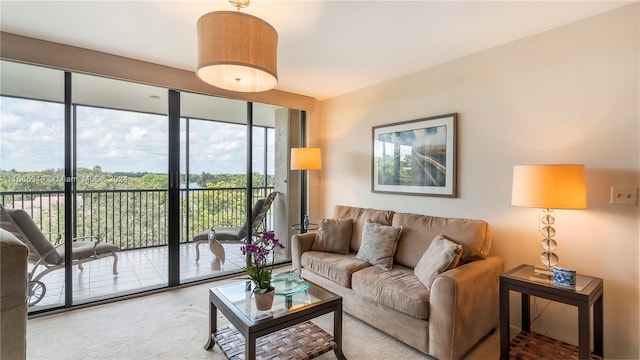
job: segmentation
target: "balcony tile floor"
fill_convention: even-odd
[[[125,295],[150,289],[161,288],[167,285],[168,271],[168,247],[161,247],[120,251],[118,255],[118,275],[114,276],[112,272],[113,258],[109,257],[83,264],[83,270],[79,270],[77,266],[73,267],[72,273],[73,283],[73,298],[74,304],[83,303],[120,295]],[[196,252],[194,243],[181,244],[180,253],[180,274],[181,282],[188,282],[216,275],[224,275],[240,271],[245,264],[245,259],[240,250],[241,244],[225,244],[226,261],[221,270],[211,270],[211,263],[213,256],[206,244],[200,245],[200,261],[195,261]],[[58,269],[45,275],[41,280],[47,286],[44,298],[29,310],[40,310],[64,304],[64,269]],[[29,271],[33,270],[31,265]]]

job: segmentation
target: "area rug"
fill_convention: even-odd
[[[217,345],[212,350],[203,350],[207,339],[209,306],[208,289],[222,282],[216,282],[188,287],[122,301],[31,319],[27,323],[27,359],[53,360],[58,359],[120,359],[124,360],[157,359],[196,359],[219,360],[225,359]],[[343,317],[343,348],[347,359],[424,359],[424,355],[419,352],[345,313]],[[480,359],[490,356],[497,359],[497,341],[485,340],[487,350],[474,351],[474,358]],[[332,332],[333,320],[331,313],[313,320],[315,324],[328,331]],[[334,352],[321,355],[318,359],[335,359]],[[226,324],[226,319],[219,314],[218,326]]]

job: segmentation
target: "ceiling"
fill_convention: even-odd
[[[251,6],[241,11],[262,18],[275,27],[279,34],[278,59],[279,90],[311,96],[322,100],[357,90],[557,27],[629,4],[635,1],[308,1],[253,0]],[[234,11],[227,0],[203,1],[2,1],[0,5],[0,27],[2,31],[109,53],[193,71],[196,63],[196,22],[201,15],[211,11]]]

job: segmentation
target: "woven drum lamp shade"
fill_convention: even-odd
[[[552,209],[586,209],[586,194],[585,171],[584,165],[528,165],[526,166],[515,166],[513,172],[512,205],[519,206]]]
[[[260,18],[244,13],[228,11],[218,11],[205,14],[197,21],[198,47],[198,64],[196,74],[199,79],[211,85],[228,90],[242,92],[260,92],[269,90],[275,87],[277,83],[277,48],[278,34],[272,26]]]
[[[321,153],[320,148],[291,148],[291,170],[321,170]]]

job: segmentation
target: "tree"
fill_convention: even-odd
[[[76,178],[68,180],[74,181],[77,189],[76,200],[75,236],[99,236],[105,243],[115,243],[123,249],[165,245],[167,240],[167,175],[148,173],[104,173],[99,165],[92,168],[78,168]],[[183,221],[182,241],[190,241],[193,234],[215,225],[242,225],[246,218],[246,174],[212,174],[204,173],[193,177],[211,180],[204,183],[202,189],[181,192],[180,209]],[[0,170],[0,192],[12,191],[25,193],[1,197],[8,203],[19,203],[26,209],[31,209],[34,219],[44,232],[64,233],[64,186],[66,180],[63,169],[49,169],[35,172],[17,172],[13,170]],[[264,176],[256,172],[253,176],[254,187],[261,188],[264,184]],[[273,185],[273,176],[268,176],[267,181]],[[263,196],[256,191],[253,196]]]
[[[168,179],[167,175],[163,174],[144,174],[139,180],[139,184],[141,188],[148,189],[167,189],[168,185]]]

